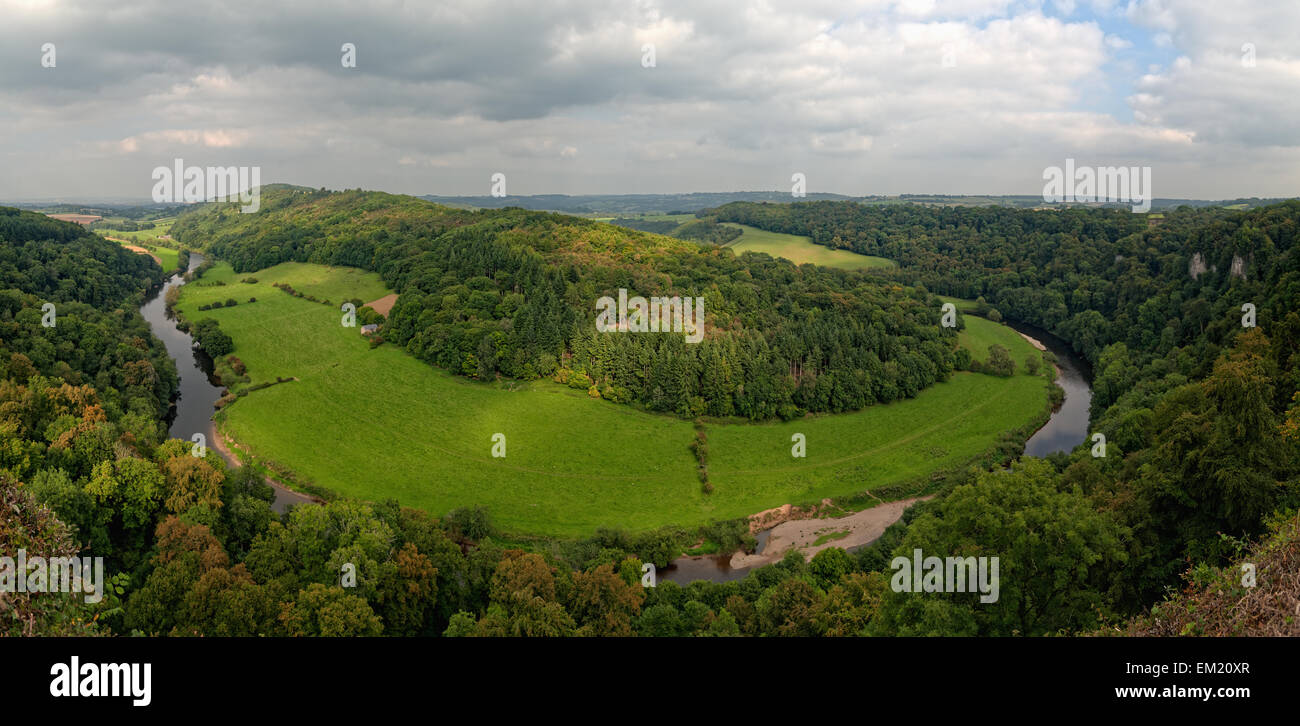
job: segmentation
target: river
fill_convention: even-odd
[[[1003,321],[1009,327],[1042,343],[1056,358],[1057,371],[1056,382],[1064,391],[1065,397],[1061,404],[1052,414],[1047,423],[1031,436],[1026,442],[1024,454],[1028,456],[1044,457],[1056,452],[1068,452],[1088,439],[1090,411],[1092,393],[1091,384],[1092,373],[1089,364],[1075,353],[1067,342],[1048,332],[1031,325],[1013,321]]]
[[[165,295],[168,289],[186,284],[183,275],[175,274],[139,309],[157,338],[161,339],[178,370],[180,391],[170,415],[169,436],[189,441],[195,433],[202,433],[208,445],[215,444],[216,434],[212,418],[223,389],[210,378],[211,364],[202,351],[194,348],[192,336],[176,328],[174,317],[166,312]],[[1039,341],[1057,357],[1057,381],[1065,393],[1065,398],[1046,423],[1026,441],[1025,455],[1040,457],[1059,451],[1068,451],[1087,440],[1091,397],[1091,371],[1087,363],[1076,355],[1067,343],[1048,332],[1027,324],[1005,321],[1008,326]],[[702,579],[723,582],[744,577],[753,568],[731,569],[731,554],[679,558],[658,574],[659,579],[685,584]],[[311,498],[269,481],[275,491],[274,510],[282,513],[291,505],[313,502]],[[204,255],[191,251],[188,269],[192,271],[204,262]],[[769,532],[760,532],[758,536],[760,553]],[[240,463],[216,449],[231,467]]]
[[[1053,411],[1048,421],[1026,441],[1024,456],[1044,457],[1055,452],[1067,452],[1088,440],[1089,421],[1091,400],[1091,369],[1087,362],[1074,353],[1069,344],[1051,333],[1031,325],[1010,321],[1002,321],[1005,325],[1036,340],[1055,355],[1057,362],[1056,383],[1064,390],[1065,396],[1060,406]],[[658,579],[672,581],[682,585],[698,580],[725,582],[742,578],[754,568],[731,568],[731,554],[678,558],[658,574]],[[760,554],[769,532],[758,533]]]
[[[168,437],[191,441],[194,434],[203,434],[206,447],[214,447],[216,433],[212,418],[223,389],[214,383],[210,375],[212,364],[203,351],[195,348],[191,336],[177,328],[174,317],[166,311],[165,296],[168,290],[185,284],[184,276],[178,273],[173,275],[140,307],[140,312],[150,326],[153,334],[162,341],[169,355],[175,363],[179,379],[179,393],[169,414]],[[276,512],[285,512],[290,505],[311,502],[311,498],[268,481],[274,488],[276,497],[272,507]],[[190,252],[188,272],[195,269],[205,260],[204,256],[196,252]],[[230,466],[239,466],[239,462],[232,459],[218,448],[214,448]]]

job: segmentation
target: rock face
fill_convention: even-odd
[[[1205,263],[1203,255],[1199,252],[1193,255],[1189,265],[1189,274],[1193,279],[1197,279],[1199,275],[1207,271],[1208,269]]]
[[[788,504],[750,515],[749,520],[749,530],[752,535],[785,522],[810,518],[817,516],[820,507],[814,506],[806,509]],[[821,507],[830,506],[830,499],[823,499]]]
[[[1242,279],[1246,279],[1246,274],[1245,270],[1246,262],[1240,255],[1234,255],[1231,263],[1230,272],[1230,276],[1239,277]]]

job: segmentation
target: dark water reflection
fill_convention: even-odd
[[[1010,327],[1041,342],[1056,357],[1058,372],[1056,382],[1064,391],[1065,397],[1061,405],[1051,416],[1048,422],[1026,442],[1025,455],[1043,457],[1055,452],[1068,452],[1088,440],[1090,410],[1092,394],[1091,384],[1092,372],[1089,364],[1075,353],[1068,343],[1046,331],[1031,325],[1010,321],[1003,321]]]

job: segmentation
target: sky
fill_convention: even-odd
[[[355,1],[0,0],[0,199],[149,198],[157,166],[259,166],[261,181],[415,194],[487,195],[494,175],[503,173],[508,194],[665,193],[788,190],[793,174],[804,174],[807,191],[847,194],[1042,194],[1045,170],[1073,158],[1078,166],[1150,167],[1154,197],[1210,199],[1297,196],[1300,186],[1300,2],[1205,0],[522,0]],[[355,48],[353,68],[345,64],[345,43]]]

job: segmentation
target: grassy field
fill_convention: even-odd
[[[129,245],[146,249],[153,255],[157,257],[162,268],[167,271],[173,271],[177,269],[179,265],[179,250],[176,249],[116,238],[116,234],[109,232],[108,234],[116,239],[117,243],[124,246]]]
[[[337,303],[352,296],[371,301],[387,292],[376,275],[353,269],[288,263],[251,274],[259,281],[248,285],[223,262],[185,288],[179,308],[191,322],[212,316],[236,342],[235,354],[246,363],[252,385],[292,376],[295,380],[248,393],[221,412],[221,427],[261,459],[286,467],[304,480],[339,494],[373,500],[391,498],[438,514],[459,506],[485,504],[497,524],[507,532],[580,537],[603,525],[639,531],[671,523],[686,526],[742,516],[789,502],[806,502],[914,480],[941,468],[959,466],[987,449],[1003,431],[1019,428],[1041,416],[1047,403],[1044,378],[1020,375],[1007,379],[964,373],[922,392],[918,398],[853,413],[768,424],[708,423],[712,495],[702,494],[689,444],[694,434],[691,423],[589,398],[585,393],[540,380],[513,390],[454,377],[424,364],[389,344],[371,350],[357,328],[341,327]],[[270,287],[278,281],[336,304],[331,306],[306,301]],[[994,338],[993,323],[968,318],[973,342]],[[807,458],[791,457],[791,436],[799,432],[807,437]],[[234,307],[198,312],[199,305],[230,298],[241,301]],[[506,435],[506,458],[492,458],[493,434]],[[1012,354],[1022,361],[1030,347],[1017,335]]]
[[[845,250],[838,250],[814,243],[807,237],[766,231],[744,225],[725,223],[729,226],[738,227],[744,230],[744,234],[727,246],[739,254],[746,252],[763,252],[773,256],[788,259],[797,264],[810,263],[839,269],[860,269],[896,266],[894,262],[885,258],[862,255]]]
[[[150,220],[156,225],[152,229],[136,231],[122,231],[114,227],[114,223],[123,221],[119,218],[106,218],[94,231],[108,236],[138,241],[146,243],[163,235],[168,235],[175,217],[156,220]]]
[[[971,351],[973,359],[986,362],[988,358],[988,348],[995,343],[1008,349],[1019,370],[1029,355],[1042,353],[1032,347],[1019,333],[1007,326],[994,323],[974,315],[975,302],[955,297],[940,296],[944,301],[953,303],[962,314],[966,324],[966,329],[959,332],[959,345]]]

